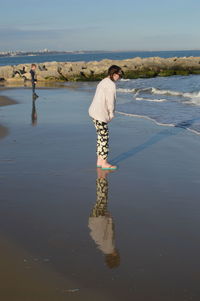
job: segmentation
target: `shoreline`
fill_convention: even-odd
[[[0,95],[0,108],[2,106],[6,106],[15,104],[19,103],[17,101],[6,96],[2,95]]]
[[[182,128],[194,134],[199,135],[200,135],[200,132],[197,131],[189,128],[188,127],[184,127],[183,125],[168,123],[170,124],[165,123],[161,123],[150,117],[144,115],[140,115],[129,113],[122,112],[118,111],[116,111],[117,114],[126,116],[131,117],[139,118],[140,119],[144,119],[152,122],[159,126],[163,127],[176,128]]]
[[[200,74],[200,57],[172,57],[168,58],[154,57],[143,58],[139,57],[129,59],[119,60],[104,59],[100,61],[93,61],[85,62],[87,61],[69,62],[57,62],[57,61],[38,63],[37,66],[37,77],[38,83],[64,82],[83,81],[98,81],[106,76],[108,68],[113,64],[118,65],[123,69],[125,79],[147,78],[160,77],[164,77],[177,75],[186,76],[192,74]],[[22,85],[30,83],[30,72],[31,64],[21,64],[15,65],[0,66],[0,83],[4,86],[15,84]]]
[[[17,104],[17,101],[14,100],[6,96],[0,95],[0,107],[16,104]],[[9,132],[8,128],[7,128],[0,124],[0,139],[1,139],[7,136]],[[1,88],[0,92],[2,90]]]

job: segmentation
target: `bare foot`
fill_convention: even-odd
[[[117,169],[117,166],[113,165],[112,165],[108,162],[106,161],[108,160],[103,160],[101,167],[103,169]]]
[[[113,165],[111,165],[108,161],[107,163],[107,159],[103,159],[99,156],[98,158],[97,156],[97,167],[100,167],[104,169],[117,169],[117,166]]]

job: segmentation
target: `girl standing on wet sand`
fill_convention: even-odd
[[[105,78],[98,84],[95,95],[91,104],[89,108],[89,115],[93,118],[93,122],[96,129],[97,135],[97,167],[101,167],[104,170],[114,170],[118,167],[112,165],[107,161],[108,153],[109,133],[108,128],[108,124],[114,117],[116,97],[116,87],[115,82],[119,80],[122,77],[123,73],[122,69],[119,66],[113,65],[108,69],[108,76]]]

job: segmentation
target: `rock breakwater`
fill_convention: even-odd
[[[194,74],[200,74],[200,57],[184,57],[162,58],[158,57],[144,58],[137,57],[132,59],[120,60],[111,60],[105,59],[101,61],[81,62],[49,62],[37,64],[37,78],[38,82],[63,81],[97,81],[106,76],[107,69],[113,64],[119,65],[124,70],[125,78],[133,79],[136,78],[147,78],[159,76],[185,75]],[[0,81],[4,84],[15,82],[22,83],[30,80],[30,72],[31,64],[20,64],[22,65],[10,66],[4,66],[0,67]]]

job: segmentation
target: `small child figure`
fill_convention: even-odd
[[[35,98],[39,97],[35,92],[36,83],[37,81],[36,74],[35,69],[36,71],[36,64],[32,64],[31,67],[30,73],[31,75],[32,89],[33,97]]]

